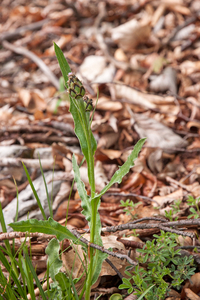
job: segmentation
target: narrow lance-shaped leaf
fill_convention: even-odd
[[[86,219],[89,223],[90,226],[91,218],[91,213],[92,215],[90,200],[91,202],[91,198],[87,195],[86,189],[85,191],[85,186],[80,177],[80,171],[75,158],[74,153],[72,159],[72,164],[74,173],[74,177],[75,181],[77,184],[77,188],[79,195],[81,199],[81,205],[83,209],[82,214],[84,214],[86,218]]]
[[[98,201],[102,195],[104,195],[107,190],[115,183],[121,183],[123,177],[129,172],[130,168],[134,166],[134,162],[135,160],[138,156],[139,152],[140,152],[143,145],[146,140],[146,138],[142,138],[144,139],[140,139],[134,147],[133,151],[132,152],[129,156],[127,160],[115,173],[108,184],[107,184],[99,194],[92,199],[92,201]]]
[[[35,219],[31,219],[14,223],[9,224],[9,226],[13,228],[15,231],[28,232],[38,232],[53,235],[55,235],[60,242],[64,239],[70,239],[74,242],[77,243],[77,242],[83,246],[85,246],[85,244],[77,240],[77,239],[68,229],[52,219],[53,218],[49,218],[49,219],[44,221]]]
[[[62,51],[56,43],[54,43],[54,48],[56,55],[56,56],[58,60],[61,71],[64,78],[66,88],[67,87],[68,87],[67,83],[68,79],[68,73],[72,72],[71,71],[71,70],[67,61],[64,56],[63,52]]]

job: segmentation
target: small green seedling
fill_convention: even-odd
[[[143,202],[134,203],[133,201],[132,201],[128,199],[126,201],[120,200],[120,207],[124,207],[123,211],[128,215],[132,215],[131,216],[132,219],[136,219],[137,218],[137,214],[133,215],[131,212],[131,210],[132,210],[140,204]]]
[[[194,197],[190,195],[187,200],[187,204],[190,206],[193,206],[189,208],[191,209],[189,209],[192,214],[189,215],[188,218],[192,218],[196,219],[200,217],[200,211],[199,207],[200,197],[195,199]]]
[[[165,211],[165,217],[169,219],[170,221],[174,221],[173,220],[175,221],[178,220],[178,217],[175,217],[174,219],[174,215],[178,213],[180,210],[180,206],[182,202],[181,198],[180,200],[176,200],[171,206],[172,210],[171,208],[169,212]]]

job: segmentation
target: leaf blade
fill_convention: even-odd
[[[99,194],[92,199],[92,201],[98,201],[103,194],[115,183],[121,183],[123,177],[129,172],[130,168],[134,166],[134,161],[138,156],[139,152],[140,152],[143,145],[146,140],[146,138],[142,138],[144,139],[140,139],[135,146],[132,152],[129,156],[126,162],[120,167],[119,168],[112,177],[110,181],[102,190]]]
[[[16,231],[27,232],[25,231],[32,232],[38,232],[52,235],[56,235],[57,238],[60,242],[64,239],[70,239],[74,242],[77,243],[78,240],[68,229],[57,222],[55,221],[50,217],[48,220],[44,220],[31,219],[14,223],[10,223],[9,226],[13,228]],[[83,246],[85,246],[85,244],[79,241],[78,243],[82,245]]]
[[[68,88],[67,80],[68,82],[68,73],[72,72],[71,71],[71,70],[67,61],[64,56],[64,55],[62,51],[56,43],[54,41],[54,48],[57,59],[58,60],[61,71],[64,78],[66,88],[67,86]]]

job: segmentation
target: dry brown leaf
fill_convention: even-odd
[[[133,19],[111,30],[111,36],[112,40],[116,43],[118,43],[119,47],[126,51],[127,51],[131,50],[135,48],[141,43],[145,43],[148,38],[149,38],[151,30],[148,20],[145,20],[145,24],[143,21],[143,24],[139,22],[135,19]]]
[[[19,97],[23,103],[25,107],[26,107],[30,110],[29,111],[33,112],[37,110],[44,110],[46,107],[46,103],[44,99],[43,93],[40,90],[36,89],[32,90],[20,89],[19,92]]]
[[[120,48],[119,48],[115,51],[114,56],[114,58],[119,61],[122,61],[127,62],[128,60],[127,56],[126,55],[122,49]]]
[[[176,191],[165,196],[155,196],[154,195],[153,200],[157,200],[156,201],[162,209],[162,206],[166,204],[166,203],[170,203],[169,204],[175,201],[176,200],[182,200],[183,198],[183,191],[181,187],[180,189],[176,190]],[[153,203],[154,207],[156,204],[157,203]]]
[[[182,138],[178,135],[173,132],[170,128],[155,120],[143,114],[136,114],[132,112],[129,110],[130,113],[133,120],[134,127],[137,132],[141,138],[142,138],[146,137],[147,139],[148,144],[152,147],[158,147],[169,153],[171,153],[176,152],[176,148],[182,148],[187,146],[187,141]]]
[[[164,299],[166,300],[180,300],[181,299],[181,295],[176,291],[172,289],[168,292],[168,296],[170,296]]]
[[[121,189],[124,191],[126,191],[130,189],[136,188],[141,185],[141,186],[145,183],[145,179],[143,175],[139,173],[135,172],[136,173],[132,173],[125,182],[121,185]]]
[[[80,74],[81,75],[77,74],[78,78],[82,79],[80,78],[86,79],[90,82],[100,83],[104,83],[112,81],[114,77],[115,71],[115,67],[111,64],[110,63],[107,67],[107,61],[105,57],[103,56],[92,55],[86,57],[81,65],[79,70]]]
[[[177,93],[176,77],[176,73],[175,70],[170,67],[167,67],[163,72],[162,74],[156,77],[153,77],[153,79],[150,84],[150,88],[155,92],[164,92],[168,90],[175,94]]]
[[[197,274],[192,275],[189,281],[188,279],[184,286],[181,293],[181,298],[182,300],[186,299],[187,294],[190,294],[190,289],[193,293],[193,294],[191,293],[192,297],[194,293],[195,293],[195,294],[200,292],[200,273],[195,273]],[[191,298],[189,299],[194,299],[194,300],[198,299],[199,300],[199,297],[196,295],[198,298]]]
[[[174,103],[174,98],[170,96],[163,97],[161,96],[144,93],[143,93],[123,84],[109,84],[110,91],[113,99],[123,99],[127,100],[131,103],[136,104],[143,107],[153,109],[157,108],[162,109],[162,105],[167,104],[165,105],[170,105]]]
[[[181,245],[179,246],[192,246],[193,244],[193,242],[191,238],[187,236],[183,236],[179,235],[177,238],[177,243]]]
[[[185,291],[187,297],[191,300],[200,300],[200,297],[190,289],[188,288],[186,288]]]
[[[186,60],[179,66],[182,73],[183,74],[187,76],[188,76],[196,72],[199,72],[200,70],[200,62],[198,61],[194,61],[196,62],[192,61]]]
[[[123,107],[122,103],[121,103],[118,101],[113,101],[109,99],[111,98],[105,97],[101,97],[98,99],[97,108],[97,109],[107,111],[118,111],[122,109]]]
[[[122,152],[118,150],[108,149],[100,149],[100,153],[101,152],[106,155],[109,159],[113,160],[114,159],[120,158],[120,157],[122,153]]]
[[[144,206],[143,203],[142,204],[138,204],[134,209],[135,210],[131,211],[132,215],[137,215],[137,217],[138,219],[148,217],[153,217],[157,215],[158,215],[158,211],[156,210],[155,209],[152,205],[148,206]]]
[[[113,132],[105,134],[99,139],[97,148],[107,148],[105,149],[109,148],[115,144],[119,138],[119,133]]]

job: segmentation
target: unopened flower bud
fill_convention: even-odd
[[[93,100],[86,96],[84,96],[83,99],[85,103],[84,102],[85,106],[85,110],[88,111],[92,111],[94,109],[93,104]]]
[[[74,74],[70,73],[69,72],[68,81],[68,91],[71,97],[75,98],[77,100],[82,99],[85,94],[85,89],[81,82]]]

